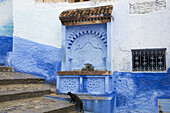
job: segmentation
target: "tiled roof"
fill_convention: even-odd
[[[111,17],[111,15],[113,7],[112,5],[107,5],[109,6],[103,6],[90,8],[78,9],[69,10],[63,11],[60,15],[60,17],[59,17],[63,24],[65,23],[65,25],[68,21],[69,25],[71,23],[79,22],[83,23],[83,21],[86,21],[87,24],[87,21],[96,21],[100,20],[104,21],[102,20],[106,20],[110,19],[107,17]],[[82,20],[83,19],[85,20]],[[76,20],[78,21],[75,21]]]

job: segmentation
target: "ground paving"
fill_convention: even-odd
[[[72,111],[75,110],[75,105],[67,102],[60,101],[55,99],[51,99],[44,97],[34,97],[36,98],[23,99],[11,101],[1,102],[0,105],[0,113],[18,113],[16,112],[21,113],[32,113],[32,112],[36,113],[40,113],[45,112],[52,111],[56,110],[56,113],[57,113],[57,109],[59,113],[59,111],[63,111],[63,113],[66,113],[70,111],[68,110]],[[66,109],[64,111],[64,108],[68,108]]]

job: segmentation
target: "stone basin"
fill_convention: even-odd
[[[57,93],[66,93],[70,91],[74,93],[81,94],[99,95],[107,95],[111,93],[112,91],[112,87],[113,79],[112,81],[111,71],[58,71],[57,74]]]

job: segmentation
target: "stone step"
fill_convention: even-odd
[[[12,72],[0,72],[0,85],[15,84],[24,84],[35,83],[33,84],[37,83],[40,84],[38,83],[43,83],[44,81],[44,79],[33,76],[29,74],[24,74]]]
[[[61,100],[52,99],[44,97],[36,97],[32,98],[24,99],[10,101],[2,102],[0,104],[0,113],[68,113],[74,111],[75,111],[76,108],[75,105],[67,102],[59,101]]]
[[[0,66],[0,72],[14,72],[15,71],[13,67]]]
[[[13,84],[11,85],[0,85],[0,102],[13,100],[27,98],[35,97],[40,96],[47,94],[49,94],[55,91],[55,88],[51,86],[44,84]]]
[[[106,100],[107,98],[107,96],[95,96],[84,94],[76,94],[80,99],[85,100]],[[66,100],[64,101],[69,101],[70,100],[70,96],[65,94],[58,94],[55,93],[51,94],[45,96],[52,97],[57,99]]]
[[[114,92],[112,95],[108,96],[95,96],[84,94],[86,95],[82,94],[84,95],[80,94],[77,94],[77,95],[83,102],[83,107],[85,112],[83,113],[113,113],[115,109],[115,105],[116,95]],[[64,94],[51,94],[47,95],[44,95],[49,98],[50,98],[63,100],[68,102],[70,101],[70,97],[68,95]],[[75,111],[73,112],[69,112],[72,113],[78,113]],[[79,108],[76,109],[79,110]]]

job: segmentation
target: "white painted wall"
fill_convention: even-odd
[[[34,2],[37,0],[14,0],[13,4],[14,22],[14,36],[17,36],[23,38],[40,43],[53,46],[60,48],[61,48],[61,23],[59,19],[59,16],[62,11],[68,9],[81,8],[85,8],[98,5],[102,5],[100,4],[96,4],[92,2],[74,3],[40,3]],[[106,4],[110,4],[108,3],[103,3]]]
[[[136,49],[157,48],[167,48],[167,63],[167,68],[170,67],[170,56],[168,56],[168,53],[170,53],[170,0],[167,0],[167,5],[165,10],[158,11],[145,14],[129,14],[129,3],[136,3],[140,0],[121,0],[114,3],[106,2],[108,3],[98,3],[96,4],[92,2],[80,3],[36,3],[35,0],[14,0],[14,13],[14,35],[23,38],[40,43],[49,45],[61,48],[61,25],[60,21],[58,17],[62,11],[67,9],[82,8],[92,7],[97,6],[109,4],[113,4],[113,15],[114,19],[112,22],[112,37],[111,41],[112,45],[112,70],[115,71],[128,71],[128,72],[132,70],[132,62],[131,49]],[[155,0],[148,0],[149,2]]]
[[[13,20],[12,7],[12,0],[3,0],[5,1],[1,0],[0,1],[0,36],[5,36],[12,37],[12,33],[8,33],[11,31],[10,25],[11,27],[12,25],[12,20],[13,22],[12,18]],[[10,30],[8,29],[9,27],[10,29]]]
[[[133,4],[133,3],[137,3],[148,2],[157,1],[155,0],[129,0],[129,2]]]
[[[137,49],[158,48],[167,48],[167,54],[166,58],[167,68],[169,68],[170,66],[170,54],[169,56],[170,50],[170,0],[167,0],[167,5],[166,10],[163,10],[150,13],[146,14],[135,14],[130,15],[129,12],[129,3],[127,2],[122,2],[114,4],[114,8],[113,12],[114,20],[112,23],[112,70],[115,71],[123,71],[127,72],[132,71],[132,60],[131,49]]]

